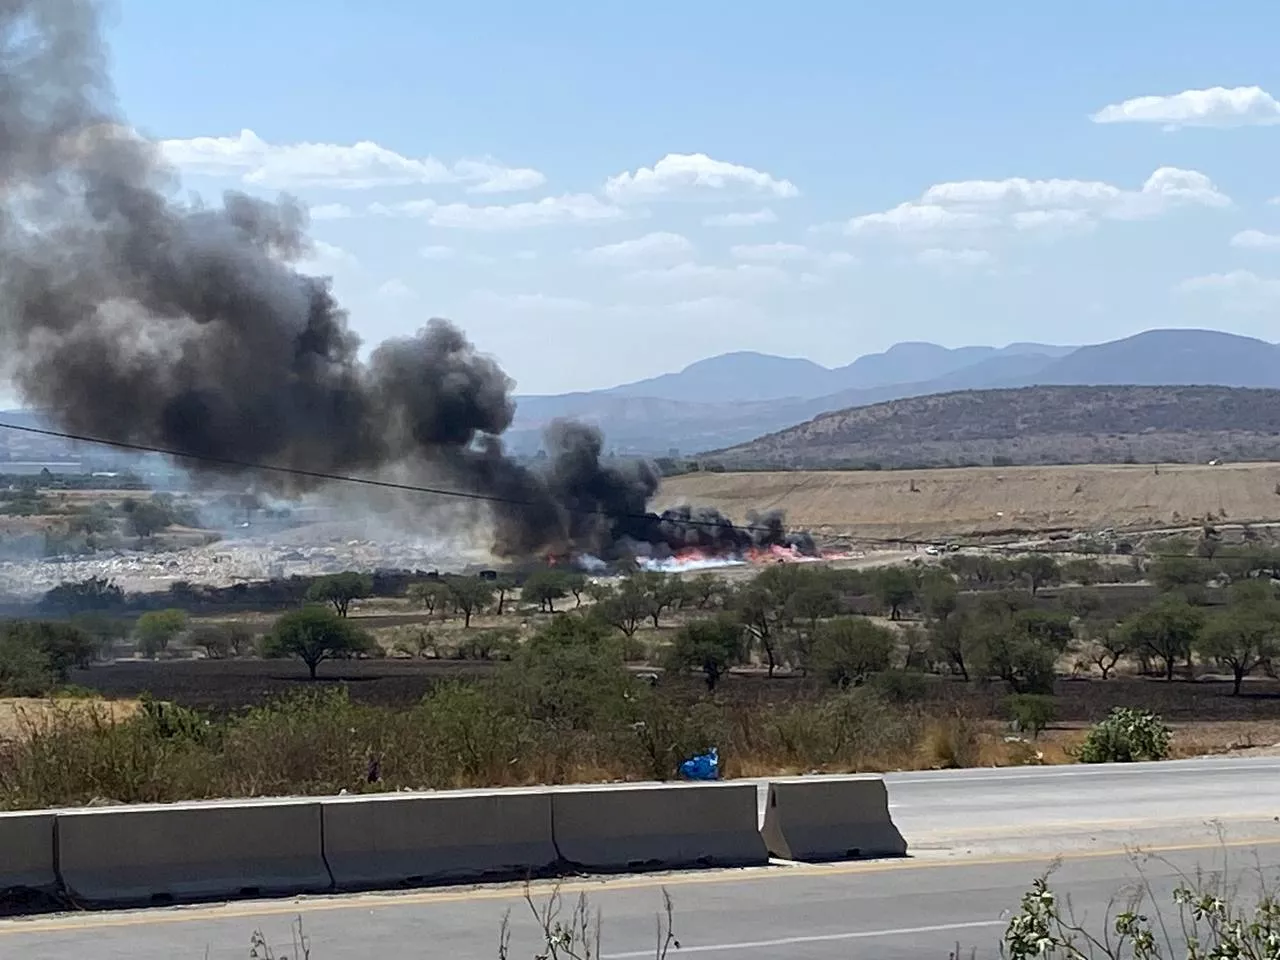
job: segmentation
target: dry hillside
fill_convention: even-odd
[[[1216,458],[1232,460],[1280,460],[1280,391],[1221,387],[1145,386],[1085,387],[1053,386],[934,394],[827,413],[805,423],[706,455],[730,467],[837,468],[880,464],[887,467],[985,465],[1006,462],[1014,464],[1160,462],[1203,463]]]
[[[713,505],[740,519],[750,510],[785,509],[788,524],[828,535],[860,535],[868,537],[930,537],[1023,530],[1148,529],[1197,523],[1205,519],[1237,521],[1280,521],[1280,463],[1255,463],[1215,466],[1087,465],[1077,466],[946,469],[893,471],[696,473],[665,479],[659,497],[660,507],[685,502]]]

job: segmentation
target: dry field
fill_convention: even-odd
[[[695,473],[666,479],[659,493],[659,508],[685,502],[713,505],[740,519],[750,510],[785,509],[788,524],[828,536],[929,537],[1022,531],[1125,529],[1137,530],[1196,524],[1205,520],[1236,522],[1280,522],[1280,463],[1243,463],[1220,465],[1104,465],[939,469],[900,471]]]

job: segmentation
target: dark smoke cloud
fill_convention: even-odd
[[[609,556],[628,543],[738,551],[754,545],[788,542],[780,517],[761,518],[761,531],[742,531],[713,510],[645,511],[659,478],[649,465],[605,463],[599,432],[577,423],[555,424],[548,433],[549,468],[535,472],[506,456],[499,438],[513,419],[512,383],[493,360],[478,353],[457,328],[434,319],[414,337],[385,341],[362,364],[359,343],[325,279],[302,275],[291,266],[308,252],[306,211],[289,197],[270,202],[229,191],[218,208],[175,202],[176,180],[151,143],[134,134],[118,112],[105,70],[95,5],[87,0],[0,0],[0,344],[7,370],[26,401],[74,432],[219,458],[336,473],[415,463],[469,491],[491,497],[498,553],[583,550]],[[306,481],[280,482],[287,492],[298,492]]]

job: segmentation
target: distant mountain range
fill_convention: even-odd
[[[810,360],[746,352],[729,353],[693,363],[682,371],[601,390],[560,395],[519,397],[515,422],[506,436],[513,449],[523,453],[538,449],[543,428],[556,417],[572,417],[594,423],[604,431],[609,448],[619,453],[663,454],[674,448],[685,454],[731,446],[809,420],[824,413],[904,398],[959,391],[1050,385],[1207,385],[1280,389],[1280,346],[1252,338],[1212,331],[1158,329],[1107,343],[1075,347],[1020,342],[1003,348],[974,346],[951,349],[928,343],[900,343],[881,353],[864,356],[845,366],[830,369]]]

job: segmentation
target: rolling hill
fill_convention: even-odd
[[[834,369],[807,360],[744,352],[726,354],[695,363],[679,372],[602,390],[552,396],[518,396],[517,414],[506,441],[518,452],[532,452],[539,448],[543,429],[556,417],[574,417],[600,426],[612,449],[622,453],[659,454],[674,448],[686,453],[736,444],[811,419],[826,412],[939,393],[1046,385],[1210,385],[1280,389],[1280,347],[1264,341],[1220,332],[1196,330],[1153,330],[1115,341],[1075,348],[1023,342],[1002,348],[981,346],[950,349],[927,343],[902,343]]]
[[[731,468],[798,468],[940,466],[954,465],[1191,462],[1280,459],[1280,390],[1200,386],[1051,386],[965,391],[916,397],[825,413],[807,422],[705,455]]]

